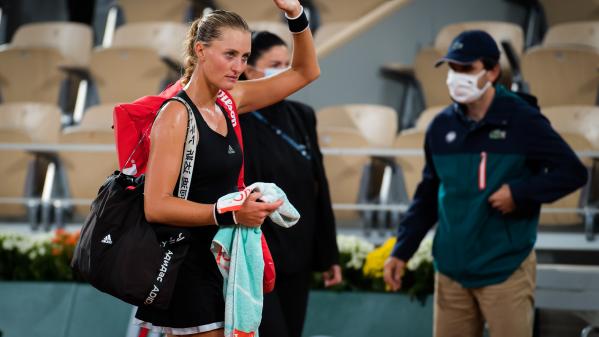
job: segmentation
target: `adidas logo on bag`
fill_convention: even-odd
[[[104,237],[101,241],[103,243],[108,244],[112,244],[111,236],[109,233],[108,235]]]

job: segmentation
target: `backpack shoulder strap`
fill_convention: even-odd
[[[162,107],[164,107],[168,101],[175,100],[181,103],[185,106],[188,113],[187,133],[186,136],[183,156],[181,165],[177,196],[183,199],[187,199],[192,178],[192,174],[194,166],[195,160],[196,149],[198,141],[197,126],[193,111],[191,107],[186,100],[178,96],[174,96],[164,101]]]
[[[239,144],[242,151],[242,157],[243,155],[243,141],[241,129],[237,112],[237,108],[235,103],[230,93],[224,90],[220,90],[217,95],[217,103],[225,109],[227,117],[229,118],[233,127]],[[238,179],[238,191],[245,189],[244,176],[244,163],[245,159],[243,159]]]

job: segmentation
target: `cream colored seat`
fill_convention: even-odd
[[[425,103],[425,107],[437,106],[450,104],[452,102],[448,92],[446,82],[447,75],[449,68],[446,62],[438,67],[434,67],[435,62],[441,58],[445,53],[435,48],[424,48],[417,53],[414,63],[414,74],[421,87]]]
[[[583,219],[582,215],[570,212],[560,212],[558,213],[542,213],[539,221],[541,225],[575,225],[583,223]],[[574,151],[591,151],[593,148],[590,142],[585,136],[578,132],[560,131],[558,126],[556,129],[567,143],[571,146]],[[543,205],[543,209],[549,210],[553,208],[579,208],[581,205],[581,189],[580,189],[550,204]],[[591,167],[592,163],[592,159],[588,158],[581,158],[581,160],[586,167]]]
[[[369,157],[365,155],[325,155],[323,161],[329,184],[332,202],[338,204],[353,204],[358,202],[364,166],[369,162]],[[318,130],[319,144],[321,148],[368,148],[368,143],[361,133],[355,129],[351,128],[324,126],[318,126]],[[338,210],[334,212],[337,219],[348,220],[355,220],[359,218],[359,213],[356,211]]]
[[[107,103],[130,102],[142,96],[159,93],[163,84],[170,70],[153,48],[116,47],[97,50],[92,53],[90,67],[92,78],[98,89],[101,104]]]
[[[376,147],[391,147],[397,131],[397,113],[393,108],[381,105],[367,104],[350,104],[348,105],[343,105],[327,107],[322,109],[317,112],[317,120],[319,126],[351,128],[358,130],[371,146]]]
[[[75,151],[64,151],[60,153],[61,164],[67,176],[70,198],[91,201],[96,197],[99,188],[108,176],[118,169],[118,162],[115,148],[109,152]],[[60,137],[60,143],[65,144],[114,145],[114,133],[112,129],[112,106],[101,105],[92,107],[87,111],[80,125],[65,129]],[[74,206],[76,218],[84,218],[89,211],[89,204],[78,204]]]
[[[63,60],[62,56],[56,49],[48,48],[12,48],[0,52],[0,94],[3,103],[14,102],[36,102],[54,104],[58,104],[60,87],[62,81],[67,77],[59,70],[59,66]]]
[[[7,103],[0,105],[0,143],[32,143],[51,144],[57,142],[60,129],[60,109],[55,105],[36,103]],[[26,181],[28,172],[35,173],[30,171],[30,164],[34,161],[34,156],[31,152],[23,150],[0,150],[0,173],[2,180],[0,191],[0,198],[21,198],[26,196]],[[0,217],[4,218],[9,217],[24,217],[26,210],[26,206],[22,204],[9,203],[0,203]],[[29,187],[36,192],[41,192],[41,186],[43,182],[43,172],[38,172],[41,176],[36,175],[39,185]]]
[[[417,186],[421,180],[422,176],[422,171],[425,164],[424,155],[418,155],[416,156],[399,156],[396,158],[398,166],[400,166],[404,176],[404,181],[406,185],[406,192],[408,197],[412,199]],[[408,150],[422,150],[424,146],[425,130],[409,129],[401,132],[395,141],[394,148]]]
[[[190,0],[170,0],[166,1],[160,0],[118,0],[117,2],[124,12],[125,22],[129,23],[138,22],[166,21],[183,22],[186,18],[187,12],[190,7]]]
[[[599,20],[599,3],[594,0],[570,0],[566,1],[562,0],[540,0],[544,10],[548,23],[550,27],[560,23],[578,21],[582,21]]]
[[[599,49],[599,21],[586,21],[584,22],[573,22],[563,23],[550,27],[545,36],[543,42],[543,46],[555,46],[553,45],[561,46],[565,45],[582,46],[590,47]]]
[[[183,64],[184,46],[184,42],[189,26],[188,24],[173,22],[139,22],[122,25],[116,30],[112,47],[131,47],[152,48],[162,57],[166,57],[180,64]]]
[[[436,106],[434,107],[428,108],[420,114],[415,126],[415,129],[420,130],[426,131],[429,125],[432,121],[445,107],[446,106]]]
[[[252,31],[267,31],[272,33],[280,37],[287,45],[290,49],[292,46],[292,35],[290,32],[287,24],[280,21],[249,21],[248,25]]]
[[[599,107],[588,105],[573,105],[569,106],[559,106],[543,108],[542,113],[548,118],[552,125],[558,132],[577,133],[584,136],[590,143],[593,148],[599,149]]]
[[[228,0],[219,0],[218,3],[219,8],[235,12],[243,17],[247,22],[264,21],[282,21],[281,13],[272,3],[267,1],[250,1]]]
[[[522,72],[525,80],[529,83],[532,94],[538,97],[540,106],[544,107],[560,105],[573,105],[577,104],[588,105],[594,105],[597,101],[599,85],[599,51],[592,48],[572,47],[538,47],[527,51],[522,60]]]
[[[62,65],[80,67],[87,67],[90,57],[92,46],[93,33],[91,27],[80,23],[66,22],[44,22],[40,23],[32,23],[23,25],[18,28],[8,48],[49,48],[57,50],[63,59]]]

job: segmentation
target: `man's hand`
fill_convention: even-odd
[[[491,195],[488,200],[492,207],[498,210],[503,214],[506,214],[514,211],[516,207],[515,203],[512,197],[511,191],[508,184],[503,184],[501,188]]]
[[[404,261],[392,256],[390,256],[385,262],[384,267],[384,271],[383,275],[385,283],[390,287],[392,291],[397,291],[401,289],[401,278],[403,275],[406,264]]]
[[[341,283],[342,282],[342,278],[341,267],[338,265],[332,265],[328,271],[323,272],[324,286],[326,287],[330,287]]]

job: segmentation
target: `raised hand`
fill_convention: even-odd
[[[277,7],[286,13],[288,17],[293,18],[297,17],[300,13],[301,9],[301,6],[298,0],[273,0],[273,1]]]

